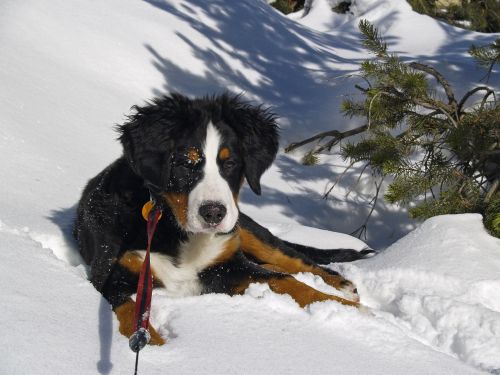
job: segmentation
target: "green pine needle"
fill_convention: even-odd
[[[359,29],[363,35],[362,40],[363,46],[373,53],[379,57],[383,57],[387,56],[387,45],[382,39],[379,34],[378,29],[372,25],[369,21],[365,20],[361,20],[358,25]]]
[[[472,45],[469,50],[469,54],[475,58],[479,65],[489,68],[488,67],[495,64],[500,64],[500,38],[493,43],[488,45],[478,46]]]

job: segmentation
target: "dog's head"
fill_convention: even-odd
[[[233,229],[238,219],[237,201],[240,188],[245,178],[256,195],[261,193],[260,179],[265,170],[270,166],[278,150],[278,136],[275,118],[268,110],[242,102],[239,97],[226,95],[193,100],[177,94],[156,99],[142,107],[134,107],[136,113],[131,115],[128,122],[119,127],[125,156],[133,169],[151,189],[159,193],[171,209],[180,227],[187,232],[224,233]]]

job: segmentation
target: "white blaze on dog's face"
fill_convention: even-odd
[[[224,233],[232,230],[236,224],[239,213],[233,193],[226,179],[222,176],[218,161],[219,155],[223,140],[221,134],[214,125],[210,122],[207,127],[206,137],[202,147],[205,162],[202,171],[202,178],[188,195],[186,224],[185,229],[190,232],[198,233],[202,232],[207,233],[220,232]]]

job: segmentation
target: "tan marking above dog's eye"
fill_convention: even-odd
[[[225,160],[229,158],[231,154],[229,149],[226,147],[225,147],[221,149],[219,153],[219,159],[221,160]]]
[[[196,148],[193,148],[189,149],[186,155],[189,160],[195,164],[199,162],[201,159],[201,157],[199,152]]]

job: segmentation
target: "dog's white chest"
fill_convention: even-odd
[[[173,297],[182,297],[187,296],[200,295],[202,291],[202,285],[199,280],[198,275],[201,271],[213,263],[216,258],[223,252],[226,246],[226,242],[232,237],[228,235],[198,234],[194,234],[189,236],[188,240],[180,245],[179,257],[176,263],[172,257],[154,252],[150,253],[151,265],[154,274],[163,284],[168,296]],[[141,250],[136,252],[144,259],[145,255],[145,251]]]

